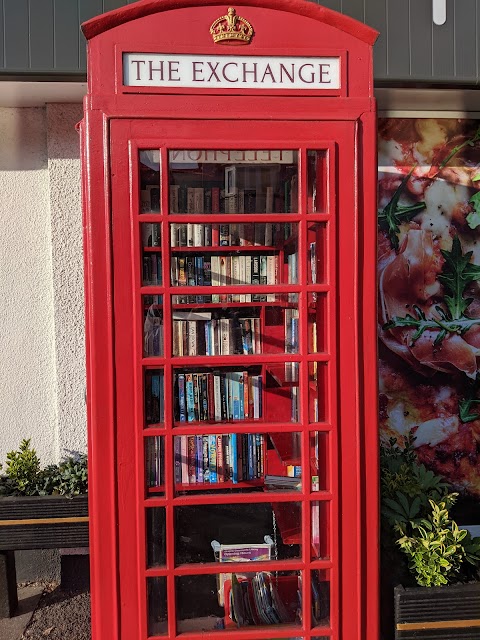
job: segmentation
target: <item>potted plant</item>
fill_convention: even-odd
[[[53,548],[66,547],[88,547],[88,485],[86,456],[81,454],[70,456],[57,465],[52,465],[42,468],[36,452],[30,445],[30,440],[23,440],[18,450],[8,453],[4,473],[0,478],[0,550]]]
[[[389,565],[389,573],[395,581],[402,582],[394,589],[395,611],[395,640],[431,638],[450,640],[454,638],[478,640],[480,633],[479,615],[480,609],[480,538],[472,538],[468,531],[459,527],[450,512],[459,494],[449,492],[449,488],[443,479],[417,462],[412,437],[406,440],[404,448],[399,447],[394,438],[381,448],[382,538],[382,557],[384,568]]]

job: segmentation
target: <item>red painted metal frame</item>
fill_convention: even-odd
[[[230,496],[176,495],[173,478],[173,435],[190,434],[189,426],[174,424],[172,402],[166,401],[164,426],[143,430],[143,369],[164,367],[166,392],[172,391],[173,367],[214,364],[214,358],[171,358],[171,297],[189,289],[169,286],[170,258],[168,223],[187,221],[185,216],[168,216],[167,175],[162,176],[162,214],[138,215],[137,149],[161,149],[162,168],[167,166],[167,148],[297,148],[300,156],[299,193],[303,206],[299,214],[251,216],[256,222],[277,220],[299,222],[299,285],[274,285],[270,292],[298,292],[300,316],[300,353],[287,359],[300,362],[300,388],[309,389],[308,368],[312,362],[325,363],[326,417],[319,423],[309,423],[309,396],[301,395],[301,423],[259,422],[201,426],[204,433],[302,431],[303,470],[308,476],[311,432],[328,434],[328,491],[312,492],[305,482],[301,493],[275,493],[275,503],[302,502],[302,559],[279,561],[275,569],[303,571],[304,626],[230,630],[227,637],[248,639],[329,636],[334,640],[377,640],[378,634],[378,491],[375,305],[375,221],[376,183],[375,106],[372,97],[372,45],[377,33],[349,18],[301,0],[243,0],[237,11],[254,22],[257,36],[241,54],[322,55],[334,49],[345,53],[341,97],[324,97],[291,92],[257,95],[186,91],[184,95],[119,92],[118,57],[122,51],[176,50],[239,54],[238,48],[216,48],[197,27],[219,14],[219,0],[144,0],[86,23],[84,29],[89,41],[89,93],[86,99],[82,135],[86,301],[92,584],[92,634],[94,640],[146,640],[146,577],[163,576],[167,579],[169,638],[175,637],[175,580],[177,576],[220,572],[218,564],[175,566],[173,519],[176,506],[271,501],[269,493]],[[140,286],[140,224],[146,222],[162,223],[163,287]],[[306,214],[306,151],[328,149],[328,211],[320,214]],[[142,357],[142,295],[163,295],[165,352],[162,358]],[[146,570],[145,508],[165,507],[167,522],[166,567]],[[328,570],[332,585],[331,628],[311,630],[309,576],[314,568]],[[165,495],[146,498],[143,463],[145,436],[165,436]],[[330,505],[330,557],[326,560],[310,559],[310,503],[318,501]],[[307,353],[307,294],[321,292],[326,298],[327,323],[324,353]],[[316,222],[324,226],[327,260],[323,284],[307,285],[307,225]],[[182,639],[219,638],[219,633],[183,633]],[[196,216],[198,223],[221,221],[222,216]],[[284,356],[264,355],[257,362],[286,360]],[[248,564],[248,570],[263,570],[266,564]],[[243,216],[227,215],[228,222],[244,221]],[[228,363],[245,362],[242,357],[231,357]],[[207,288],[195,288],[195,294],[212,292]],[[238,293],[241,288],[229,287],[223,290]],[[241,287],[242,293],[257,289]]]

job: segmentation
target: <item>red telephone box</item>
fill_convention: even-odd
[[[207,638],[354,640],[378,638],[377,397],[375,312],[376,180],[375,115],[372,82],[372,45],[377,34],[363,24],[312,3],[295,0],[246,0],[231,9],[216,0],[143,0],[85,23],[89,79],[82,130],[86,276],[93,639],[98,640],[196,639]]]

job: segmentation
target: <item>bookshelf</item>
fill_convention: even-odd
[[[167,170],[160,171],[160,151],[139,151],[139,224],[140,288],[142,314],[144,438],[144,496],[147,511],[146,550],[149,567],[165,565],[165,550],[159,550],[157,534],[166,521],[165,507],[173,501],[177,560],[187,573],[178,579],[178,631],[193,632],[274,624],[296,627],[302,619],[301,607],[302,572],[288,569],[299,558],[329,566],[332,558],[331,535],[330,429],[327,404],[329,339],[326,324],[332,306],[329,297],[327,200],[324,191],[325,153],[306,153],[307,193],[299,199],[298,184],[300,161],[298,151],[278,150],[265,151],[239,150],[170,150],[166,156]],[[252,571],[220,575],[222,607],[210,601],[195,613],[183,595],[186,586],[205,591],[210,577],[195,573],[198,566],[215,562],[207,538],[223,537],[230,545],[255,545],[260,533],[274,538],[274,550],[267,563],[252,563]],[[328,628],[328,597],[318,604],[312,580],[312,611],[323,609],[322,623]],[[163,591],[162,582],[150,577],[149,598]],[[329,577],[317,580],[325,594],[330,587]],[[242,593],[252,599],[246,611],[241,606]],[[162,634],[166,623],[159,622],[150,633]],[[188,542],[176,539],[183,529],[189,529]],[[304,210],[319,212],[320,218],[300,216]],[[268,616],[260,603],[270,601],[271,612]],[[308,292],[300,280],[300,273],[306,274]],[[172,468],[165,467],[168,447]]]

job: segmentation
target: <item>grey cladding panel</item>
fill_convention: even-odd
[[[475,78],[477,75],[478,62],[477,57],[477,43],[476,14],[476,0],[455,0],[454,4],[455,20],[455,72],[457,77]]]
[[[126,2],[125,2],[121,0],[103,0],[103,12],[106,12],[125,6]]]
[[[342,1],[340,0],[326,0],[322,2],[317,2],[317,0],[312,0],[317,4],[321,4],[321,5],[333,10],[340,12],[342,11]]]
[[[388,0],[387,24],[388,34],[387,68],[389,77],[407,77],[410,73],[410,47],[409,18],[409,0]]]
[[[55,18],[54,16],[55,42],[55,70],[68,72],[74,70],[79,70],[79,8],[77,2],[65,2],[65,0],[54,0]]]
[[[428,78],[432,76],[432,30],[433,26],[432,17],[432,4],[431,0],[410,0],[410,25],[411,75],[414,77]]]
[[[387,11],[386,0],[365,0],[365,23],[379,31],[380,34],[374,46],[374,67],[375,75],[382,78],[387,76],[387,46],[388,42],[387,21]]]
[[[34,0],[30,5],[30,31],[31,69],[35,71],[39,71],[51,69],[54,65],[54,31],[53,26],[54,22],[53,17],[54,11],[53,0]]]
[[[28,0],[4,0],[4,17],[5,21],[4,38],[5,66],[11,71],[28,69],[30,65],[29,50],[29,23]]]
[[[365,2],[368,2],[368,0],[348,0],[348,2],[342,2],[345,8],[344,13],[357,20],[364,22],[365,20]]]
[[[454,63],[455,48],[454,13],[455,13],[454,2],[447,2],[447,22],[443,25],[433,25],[432,31],[433,37],[433,74],[434,78],[453,78],[455,71],[455,61]]]

